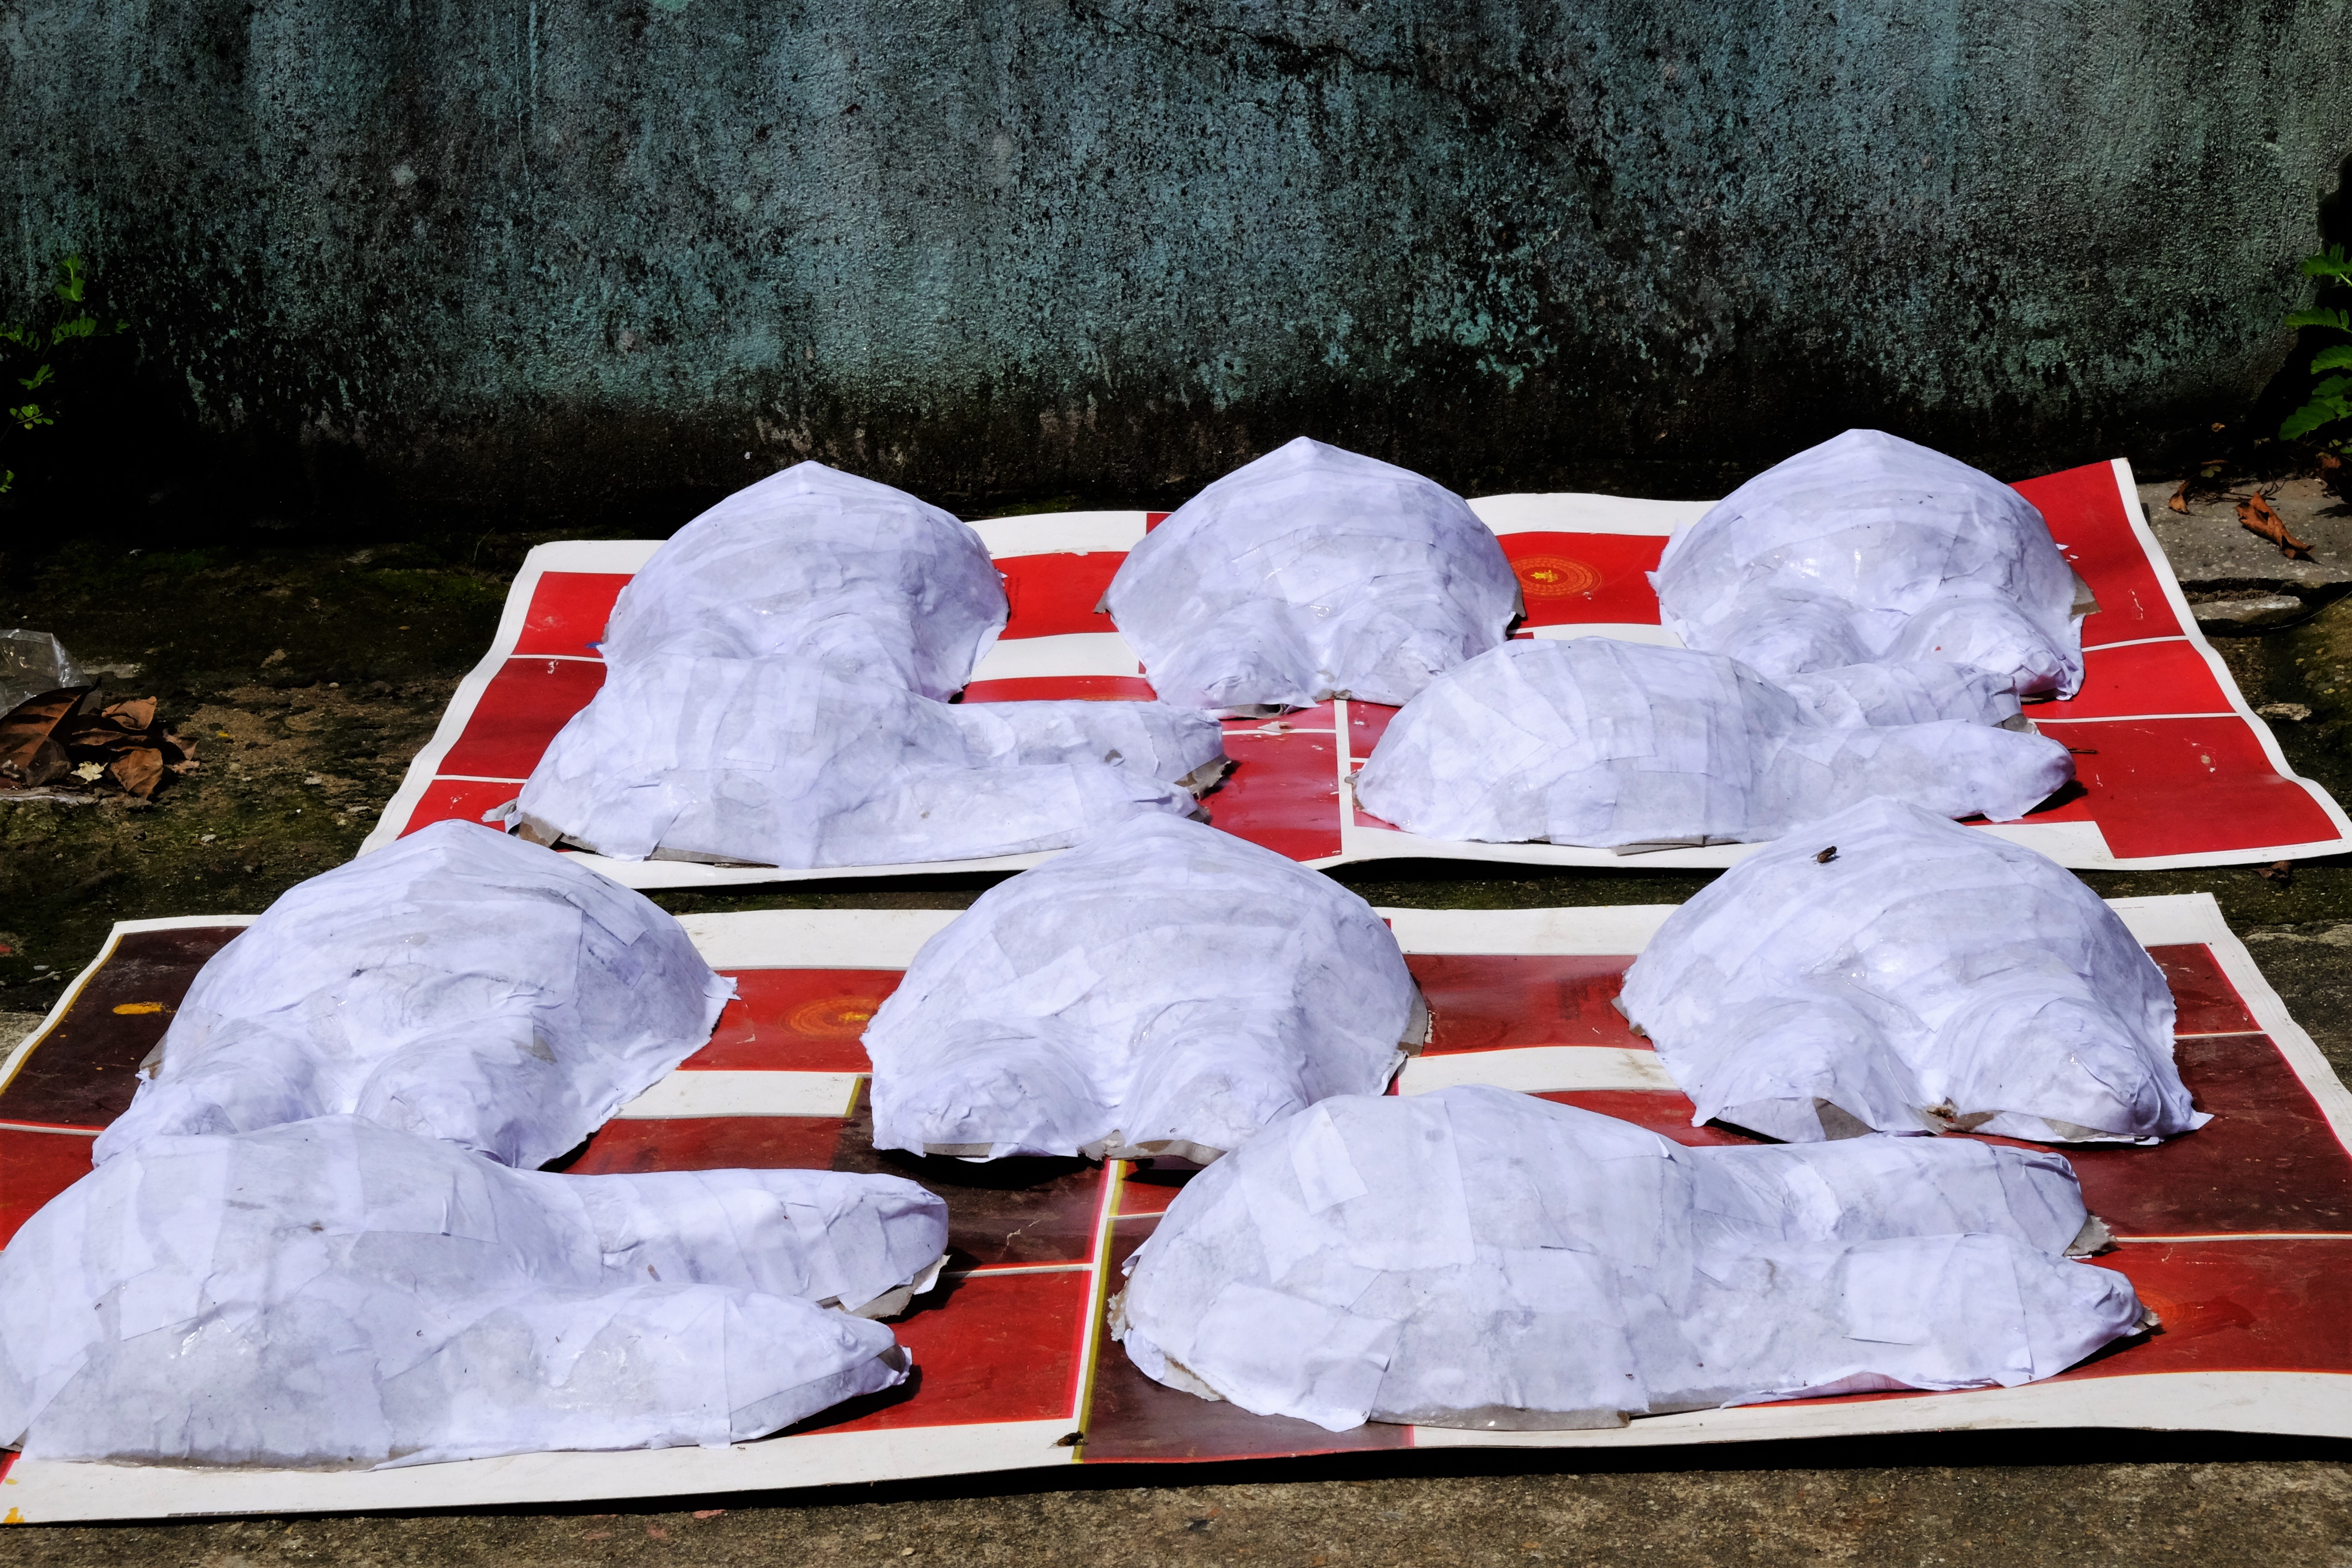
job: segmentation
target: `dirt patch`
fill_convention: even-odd
[[[82,802],[0,799],[0,901],[14,930],[0,941],[14,951],[0,956],[0,1008],[9,1007],[22,986],[53,994],[59,977],[89,961],[112,921],[161,915],[258,911],[292,884],[350,858],[432,729],[456,681],[446,679],[357,689],[328,685],[283,689],[256,684],[234,687],[194,702],[175,718],[202,746],[205,765],[150,804],[117,795]]]

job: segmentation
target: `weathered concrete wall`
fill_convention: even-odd
[[[1875,422],[2000,463],[2104,453],[2249,395],[2278,364],[2318,205],[2352,143],[2352,16],[2340,0],[9,0],[0,5],[0,121],[16,189],[1,220],[10,295],[41,286],[48,259],[76,247],[209,419],[260,436],[344,447],[400,489],[547,510],[672,485],[730,485],[809,453],[967,503],[1013,492],[1178,491],[1302,429],[1419,465],[1465,488],[1547,484],[1609,464],[1765,459],[1849,423]]]

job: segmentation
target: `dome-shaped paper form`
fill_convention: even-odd
[[[892,683],[778,661],[660,657],[612,669],[597,695],[558,735],[523,789],[515,808],[527,832],[620,858],[715,859],[798,868],[959,860],[1066,847],[1092,831],[1138,815],[1191,815],[1199,809],[1192,790],[1211,785],[1225,770],[1221,727],[1212,716],[1159,702],[1044,701],[948,705]]]
[[[1689,647],[1737,658],[1769,678],[1880,660],[1934,660],[1974,666],[1996,674],[2020,696],[2073,695],[2084,675],[2074,579],[2040,512],[2014,489],[1949,457],[1875,430],[1850,430],[1757,475],[1669,542],[1654,578],[1664,624]]]
[[[1683,1148],[1628,1123],[1505,1090],[1470,1086],[1412,1098],[1340,1097],[1290,1117],[1189,1182],[1131,1261],[1111,1322],[1139,1369],[1168,1385],[1342,1431],[1370,1419],[1507,1431],[1610,1426],[1634,1415],[1841,1393],[2017,1385],[2057,1373],[2140,1325],[2143,1311],[2122,1275],[2062,1257],[2073,1242],[2099,1238],[2063,1158],[1959,1141],[1872,1140],[1814,1147]]]
[[[1427,1029],[1417,990],[1388,927],[1357,895],[1282,857],[1191,822],[1153,816],[1130,821],[993,889],[922,948],[865,1034],[871,1062],[876,1147],[962,1156],[1145,1154],[1210,1160],[1282,1115],[1332,1094],[1377,1092]]]
[[[1612,846],[1762,840],[1874,795],[1895,795],[1945,816],[2020,817],[2074,776],[2067,749],[2040,735],[1958,720],[1874,726],[1822,722],[1819,691],[1801,700],[1727,657],[1589,637],[1512,642],[1443,677],[1394,717],[1355,783],[1362,808],[1417,835],[1442,839]]]
[[[343,1111],[477,1150],[511,1165],[538,1166],[565,1152],[705,1043],[734,985],[711,972],[675,919],[647,900],[550,851],[468,824],[439,823],[289,890],[198,973],[126,1112],[97,1140],[96,1158],[109,1161],[158,1135],[235,1132]]]
[[[1301,437],[1217,480],[1162,521],[1129,552],[1104,600],[1162,700],[1230,713],[1309,705],[1336,696],[1402,705],[1437,675],[1498,644],[1520,605],[1517,583],[1496,537],[1458,496],[1411,471]]]
[[[1223,774],[1222,735],[1213,719],[1161,703],[1059,701],[949,706],[1007,619],[1003,584],[979,535],[954,518],[887,487],[806,462],[729,498],[667,542],[623,592],[605,637],[606,683],[558,735],[526,783],[510,817],[535,842],[582,846],[619,860],[666,858],[803,868],[973,859],[1063,847],[1090,830],[1139,813],[1194,813],[1193,795]]]
[[[156,1138],[98,1168],[35,1215],[0,1258],[0,1440],[40,1459],[349,1468],[550,1450],[719,1445],[760,1437],[848,1398],[903,1383],[908,1361],[886,1327],[820,1304],[894,1301],[936,1269],[947,1240],[944,1205],[909,1181],[799,1170],[715,1171],[583,1177],[508,1170],[452,1145],[336,1116],[234,1136]]]
[[[2041,1141],[2155,1140],[2202,1125],[2173,1062],[2174,1003],[2161,972],[2120,919],[2074,875],[2036,852],[1882,798],[1807,825],[1728,871],[1673,913],[1630,971],[1621,1004],[1696,1105],[1695,1125],[1716,1118],[1794,1142],[1861,1132],[1963,1130]]]
[[[1008,606],[1001,578],[980,535],[956,517],[900,490],[805,461],[731,495],[680,530],[637,572],[614,605],[601,649],[609,665],[630,664],[657,654],[742,658],[775,658],[877,676],[887,673],[903,687],[942,700],[961,689],[1007,620]]]

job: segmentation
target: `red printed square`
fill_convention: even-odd
[[[31,1131],[0,1127],[0,1247],[5,1244],[37,1211],[91,1170],[92,1137],[82,1133]]]
[[[2184,640],[2086,650],[2084,684],[2074,699],[2028,705],[2027,716],[2038,721],[2158,714],[2205,714],[2231,712],[2230,701],[2201,651]]]
[[[1091,1462],[1165,1460],[1200,1461],[1411,1447],[1411,1428],[1374,1422],[1338,1434],[1296,1417],[1255,1415],[1229,1403],[1210,1401],[1152,1381],[1136,1367],[1121,1345],[1109,1340],[1106,1327],[1098,1327],[1095,1373],[1088,1394],[1082,1460]],[[1117,1221],[1108,1268],[1108,1290],[1115,1293],[1123,1280],[1119,1268],[1158,1225],[1157,1214]]]
[[[2254,1032],[2260,1027],[2206,945],[2200,943],[2160,945],[2147,950],[2165,975],[2177,1006],[2176,1034],[2182,1036]]]
[[[1350,760],[1358,765],[1369,759],[1381,739],[1399,708],[1351,700],[1346,704],[1348,721],[1344,730]]]
[[[441,821],[453,820],[481,826],[483,814],[517,798],[521,784],[515,781],[483,781],[436,778],[430,782],[400,833],[403,837]]]
[[[628,574],[549,572],[540,576],[513,651],[518,656],[540,655],[593,657],[620,592],[631,579]]]
[[[872,1070],[861,1037],[875,1011],[904,978],[900,970],[766,969],[723,972],[738,983],[738,995],[724,1010],[707,1046],[681,1065],[681,1070],[776,1070],[866,1072]]]
[[[962,692],[964,701],[972,703],[1035,700],[1154,700],[1157,694],[1144,678],[1100,675],[1076,675],[997,679],[973,681]]]
[[[1685,1147],[1748,1146],[1767,1142],[1714,1123],[1694,1126],[1690,1121],[1696,1110],[1689,1100],[1678,1092],[1657,1090],[1575,1090],[1540,1092],[1536,1098],[1627,1121]]]
[[[2081,1181],[2085,1204],[2121,1237],[2291,1231],[2343,1231],[2352,1236],[2352,1156],[2337,1140],[2323,1111],[2267,1036],[2247,1034],[2190,1037],[2176,1042],[2175,1060],[2197,1107],[2214,1117],[2205,1127],[2151,1146],[2076,1145],[2063,1149]]]
[[[748,1169],[829,1169],[845,1123],[840,1117],[740,1116],[613,1120],[593,1135],[580,1158],[565,1168],[569,1173],[585,1175],[638,1173],[669,1171]]]
[[[1219,790],[1204,799],[1214,826],[1295,859],[1312,860],[1341,853],[1337,738],[1328,731],[1332,706],[1327,703],[1278,721],[1234,721],[1227,723],[1224,748],[1236,765]],[[1290,731],[1275,731],[1276,722],[1294,726]]]
[[[1413,953],[1406,960],[1433,1014],[1433,1032],[1425,1052],[1435,1055],[1532,1046],[1597,1045],[1647,1050],[1648,1043],[1634,1034],[1613,1005],[1632,956],[1544,955],[1465,955]]]
[[[1011,614],[1002,637],[1008,640],[1056,635],[1116,632],[1112,617],[1095,609],[1125,558],[1124,552],[1100,551],[997,558],[995,563],[1003,580]]]
[[[2099,608],[2085,620],[2083,636],[2086,647],[2179,636],[2183,631],[2130,518],[2112,463],[2099,463],[2019,482],[2012,487],[2041,510],[2064,556],[2091,590]]]
[[[485,689],[460,737],[436,771],[444,775],[522,780],[528,777],[557,733],[590,700],[604,682],[605,666],[599,660],[534,658],[510,658]]]
[[[1187,1162],[1120,1162],[1119,1185],[1116,1194],[1116,1214],[1122,1218],[1164,1213],[1196,1171]]]
[[[2334,839],[2337,831],[2325,811],[2302,786],[2276,772],[2246,720],[2229,718],[2066,722],[2048,720],[2046,732],[2074,751],[2077,780],[2086,793],[2081,804],[2098,825],[2112,852],[2120,858],[2221,851]],[[2037,813],[2031,820],[2063,820],[2070,812]]]
[[[2352,1291],[2352,1239],[2276,1239],[2126,1245],[2090,1261],[2129,1278],[2144,1306],[2155,1310],[2163,1326],[2143,1342],[2093,1360],[2061,1375],[2062,1380],[2147,1373],[2254,1371],[2352,1372],[2352,1335],[2345,1330],[2343,1302]]]
[[[922,1309],[890,1325],[915,1362],[913,1386],[841,1408],[846,1419],[820,1415],[798,1430],[856,1431],[1074,1418],[1083,1380],[1081,1359],[1094,1279],[1091,1269],[1045,1273],[974,1273],[948,1281],[944,1292],[922,1299]]]
[[[1525,626],[1599,623],[1657,625],[1661,617],[1656,595],[1646,574],[1656,568],[1667,541],[1664,536],[1567,532],[1515,532],[1500,536],[1501,545],[1518,580],[1526,606]]]

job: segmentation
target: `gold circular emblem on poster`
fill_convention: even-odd
[[[1588,564],[1565,556],[1536,555],[1520,558],[1512,564],[1525,594],[1529,598],[1558,598],[1585,594],[1601,584],[1601,574]]]
[[[792,1012],[786,1019],[788,1028],[805,1037],[826,1038],[856,1038],[861,1036],[880,1004],[874,997],[837,996],[805,1004]]]

